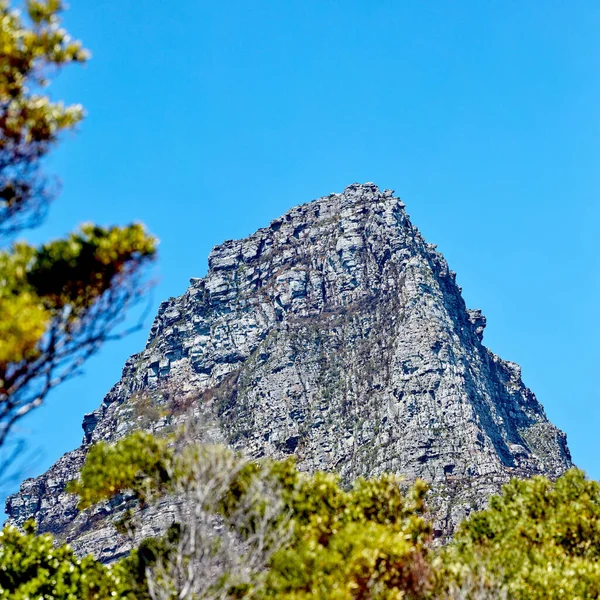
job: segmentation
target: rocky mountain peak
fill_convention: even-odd
[[[114,440],[137,427],[164,433],[192,413],[209,423],[209,435],[255,457],[295,455],[303,470],[337,470],[345,481],[388,471],[426,479],[432,486],[430,499],[437,535],[446,537],[469,511],[484,506],[487,498],[512,476],[558,475],[572,465],[564,434],[551,424],[533,393],[522,383],[520,367],[495,355],[482,344],[486,320],[480,310],[467,310],[453,273],[434,245],[426,243],[391,190],[380,191],[374,183],[352,184],[340,194],[332,194],[295,208],[243,240],[228,240],[210,251],[207,276],[191,279],[188,291],[161,304],[144,350],[127,361],[121,377],[97,410],[85,416],[83,445],[58,461],[44,476],[23,482],[20,492],[7,501],[7,510],[13,523],[35,517],[41,531],[52,531],[81,550],[109,559],[127,550],[110,523],[119,513],[119,506],[101,507],[94,515],[76,513],[75,500],[63,491],[68,480],[76,477],[89,446],[97,440]]]

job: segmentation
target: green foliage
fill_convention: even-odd
[[[228,592],[217,597],[295,600],[322,599],[344,600],[420,598],[476,600],[490,598],[587,600],[600,597],[600,483],[587,480],[582,472],[573,468],[555,482],[539,476],[527,481],[512,480],[498,497],[491,498],[489,509],[474,514],[461,525],[452,543],[434,552],[431,546],[431,525],[424,519],[427,485],[418,481],[405,492],[398,477],[385,475],[370,480],[358,479],[350,490],[341,488],[336,475],[322,473],[308,474],[298,471],[293,460],[250,462],[226,448],[191,443],[175,452],[176,442],[155,439],[149,434],[137,433],[110,446],[101,443],[91,450],[80,480],[71,489],[81,495],[83,507],[130,489],[142,503],[195,486],[200,470],[212,490],[220,489],[216,498],[199,494],[203,508],[221,516],[228,527],[234,527],[240,541],[255,539],[266,522],[261,519],[274,497],[256,494],[256,489],[278,489],[283,509],[267,525],[279,532],[289,531],[264,564],[247,582],[226,573],[218,581]],[[148,582],[157,564],[163,564],[162,577],[169,573],[164,564],[194,565],[194,557],[180,554],[192,521],[173,523],[165,537],[147,540],[109,573],[113,580],[117,572],[122,586],[138,598],[149,598]],[[216,550],[214,535],[192,539],[207,544],[199,555],[209,555]],[[34,576],[30,570],[8,569],[23,581]],[[250,503],[254,506],[245,519],[230,519]],[[276,487],[255,487],[256,481],[275,481]],[[97,567],[90,561],[92,581],[97,576]],[[39,552],[51,551],[47,537]],[[227,482],[226,490],[214,484],[217,480]],[[164,597],[177,597],[174,586]],[[0,573],[6,555],[0,555]]]
[[[126,307],[138,299],[141,289],[137,281],[143,267],[156,255],[156,240],[147,234],[139,223],[124,227],[101,228],[88,223],[66,239],[50,242],[36,248],[20,241],[7,251],[0,251],[0,397],[0,446],[15,421],[40,404],[50,389],[77,371],[77,367],[109,338],[111,331],[120,320]]]
[[[504,586],[511,597],[526,600],[559,599],[580,600],[600,597],[600,483],[586,479],[582,471],[572,468],[554,483],[543,477],[535,477],[530,480],[513,480],[504,487],[501,495],[491,499],[489,508],[473,515],[459,528],[454,541],[444,553],[446,568],[444,575],[448,581],[459,582],[471,573],[485,572],[492,586]]]
[[[42,402],[50,389],[78,371],[79,366],[108,339],[114,326],[120,322],[125,308],[139,299],[143,288],[141,277],[143,267],[156,256],[156,241],[140,224],[105,228],[86,224],[66,238],[34,247],[22,241],[8,246],[17,231],[40,224],[51,196],[47,183],[40,173],[40,162],[59,139],[60,133],[73,128],[83,117],[82,106],[65,106],[42,93],[57,69],[73,63],[84,63],[88,58],[88,52],[63,29],[59,18],[64,6],[60,0],[27,0],[24,12],[12,9],[9,0],[0,0],[0,249],[0,284],[0,447],[14,423]]]
[[[84,63],[89,55],[80,42],[73,40],[61,26],[59,16],[63,8],[60,0],[30,0],[26,3],[25,18],[5,0],[0,0],[0,232],[16,230],[39,221],[40,197],[43,187],[37,176],[38,162],[55,142],[61,131],[72,128],[83,118],[83,108],[78,105],[65,107],[63,103],[52,101],[40,91],[49,84],[48,74],[57,68],[73,63]],[[34,217],[32,221],[25,219],[28,214]]]
[[[34,359],[40,356],[49,325],[63,319],[65,314],[71,324],[84,315],[98,297],[115,285],[118,277],[126,275],[154,256],[156,249],[155,240],[146,234],[142,226],[137,224],[126,227],[102,228],[88,224],[66,239],[50,242],[36,249],[24,243],[15,244],[10,251],[0,252],[0,312],[3,316],[0,326],[0,387],[11,364]]]
[[[79,508],[84,509],[94,504],[113,497],[125,491],[131,491],[140,502],[145,503],[151,496],[166,490],[167,484],[171,481],[170,468],[172,461],[172,451],[168,448],[166,440],[161,440],[146,432],[135,432],[112,445],[102,442],[95,444],[88,453],[85,464],[78,480],[71,481],[67,490],[80,496]]]
[[[76,315],[109,289],[116,277],[133,264],[151,257],[156,253],[156,240],[146,234],[142,225],[136,224],[126,227],[101,228],[92,224],[85,224],[75,233],[64,239],[45,244],[37,250],[27,273],[27,280],[42,300],[45,306],[52,310],[70,307],[70,313]]]
[[[142,540],[138,547],[133,550],[130,555],[121,560],[115,567],[121,576],[124,582],[128,582],[135,595],[135,600],[148,600],[152,598],[149,592],[147,576],[149,571],[153,568],[162,560],[168,560],[175,550],[180,537],[180,524],[173,524],[168,529],[165,535],[161,537],[153,537]]]
[[[288,484],[287,500],[294,528],[292,541],[273,556],[266,582],[259,595],[266,598],[298,599],[327,598],[342,600],[360,598],[376,598],[387,599],[419,597],[432,587],[428,545],[432,529],[423,517],[426,485],[419,481],[410,489],[407,497],[401,492],[401,482],[396,476],[386,475],[370,480],[358,479],[351,490],[345,491],[340,487],[338,477],[330,474],[318,473],[312,476],[299,473],[295,470],[287,473],[286,480]],[[293,488],[288,486],[295,477]]]
[[[132,581],[127,570],[118,565],[112,568],[104,566],[89,556],[82,559],[76,557],[66,544],[55,548],[52,536],[48,534],[35,535],[33,524],[27,523],[23,533],[13,526],[5,526],[0,532],[0,599],[29,600],[34,598],[70,600],[105,600],[109,598],[129,598],[134,599]]]
[[[16,363],[29,359],[33,359],[36,355],[36,348],[47,328],[49,317],[48,311],[44,309],[39,297],[27,282],[27,265],[33,259],[34,249],[21,243],[12,253],[0,252],[0,313],[4,316],[0,322],[0,373],[7,369],[10,363]],[[0,374],[0,385],[5,378]]]
[[[101,442],[91,450],[79,480],[69,489],[80,494],[82,507],[128,489],[144,502],[150,498],[188,486],[197,472],[194,465],[203,464],[203,476],[213,487],[225,464],[233,474],[227,488],[216,500],[202,496],[206,511],[213,508],[232,523],[243,540],[252,538],[264,523],[261,518],[272,501],[270,497],[251,497],[253,508],[248,519],[233,521],[226,518],[240,513],[240,506],[246,506],[257,479],[274,481],[281,493],[283,508],[278,518],[280,522],[290,519],[291,539],[271,556],[265,573],[250,585],[236,586],[230,591],[239,597],[248,596],[285,599],[332,598],[343,600],[357,598],[416,598],[432,588],[432,574],[429,566],[431,526],[423,518],[426,485],[420,481],[411,487],[407,495],[402,493],[401,480],[388,474],[373,480],[359,479],[351,490],[342,489],[336,476],[323,473],[310,475],[299,472],[292,460],[278,462],[270,460],[249,463],[226,448],[190,444],[175,456],[164,441],[153,440],[149,434],[136,433],[111,447]],[[275,519],[269,527],[278,527]]]

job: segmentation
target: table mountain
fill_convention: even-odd
[[[126,551],[109,522],[120,509],[112,504],[78,515],[73,498],[64,491],[65,483],[76,476],[91,443],[100,440],[114,440],[136,427],[166,432],[192,411],[207,423],[207,434],[255,457],[295,455],[302,470],[337,470],[345,481],[388,471],[426,480],[433,486],[430,498],[437,536],[448,536],[467,513],[485,505],[487,498],[512,476],[559,475],[572,464],[565,435],[549,422],[534,394],[522,383],[520,366],[500,358],[482,344],[486,320],[481,311],[467,309],[454,275],[441,254],[411,224],[402,200],[368,182],[294,208],[244,240],[226,241],[211,251],[207,276],[193,280],[184,295],[161,303],[144,350],[127,360],[121,379],[106,396],[98,409],[84,417],[82,446],[64,456],[43,476],[23,482],[20,491],[6,502],[11,522],[35,518],[41,531],[51,531],[78,549],[109,559]]]

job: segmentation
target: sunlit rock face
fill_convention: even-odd
[[[83,446],[64,456],[44,476],[24,482],[19,493],[7,500],[7,510],[13,523],[35,517],[41,531],[50,531],[70,541],[79,552],[90,551],[107,560],[126,551],[126,544],[117,536],[110,522],[121,510],[118,502],[78,516],[73,498],[64,492],[65,483],[76,476],[89,445],[99,440],[115,440],[137,427],[166,432],[192,412],[206,423],[205,434],[256,457],[295,455],[301,469],[338,471],[345,481],[389,471],[428,481],[432,487],[430,501],[437,536],[447,537],[466,514],[485,505],[487,498],[512,476],[558,475],[572,465],[564,434],[549,422],[533,393],[523,384],[519,366],[496,356],[482,344],[486,320],[479,310],[468,310],[446,261],[413,227],[400,198],[369,183],[351,185],[340,194],[333,194],[295,208],[244,240],[225,242],[211,251],[207,277],[193,280],[184,295],[161,304],[145,349],[127,360],[122,377],[95,412],[85,417]],[[160,513],[149,517],[148,531],[159,526]]]

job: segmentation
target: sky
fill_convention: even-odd
[[[599,294],[600,172],[600,5],[596,1],[436,0],[296,0],[140,2],[136,0],[72,1],[64,22],[71,34],[83,40],[94,56],[87,66],[65,69],[49,89],[53,98],[83,103],[88,116],[75,135],[68,134],[49,160],[48,170],[62,180],[62,191],[41,228],[26,234],[33,243],[64,235],[85,220],[105,225],[142,221],[161,240],[149,315],[138,333],[108,345],[86,365],[85,374],[55,389],[44,406],[20,423],[19,433],[37,454],[22,476],[36,476],[82,440],[82,415],[96,408],[119,376],[127,356],[142,349],[159,302],[184,292],[190,278],[205,275],[209,249],[227,239],[245,237],[296,205],[344,188],[351,183],[371,181],[396,191],[425,238],[442,252],[457,275],[469,308],[480,308],[489,320],[483,342],[501,357],[521,364],[524,382],[536,393],[551,420],[567,434],[574,462],[594,478],[600,478],[598,435],[600,427],[600,388],[598,381],[600,322],[597,300]],[[16,491],[16,481],[1,492]]]

